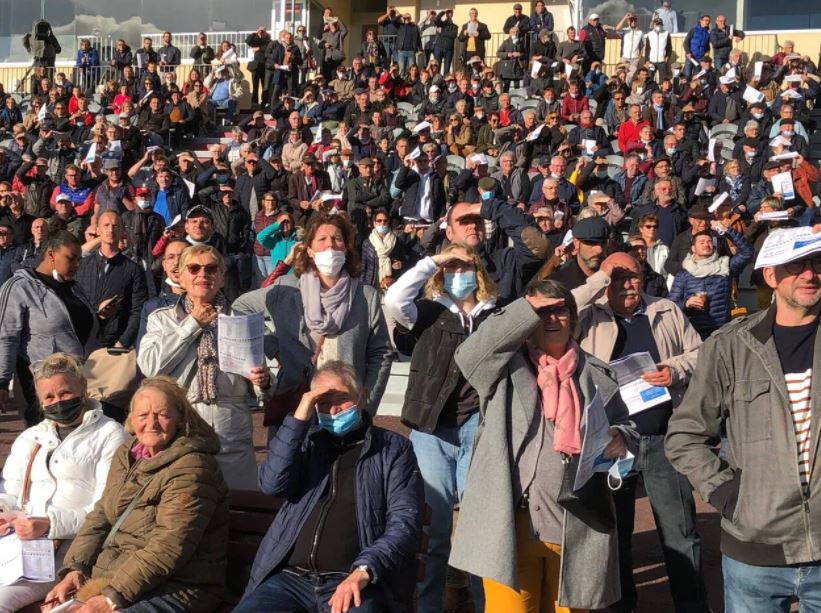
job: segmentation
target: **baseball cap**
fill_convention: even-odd
[[[135,194],[137,196],[150,196],[151,194],[151,190],[145,187],[140,187],[136,189]]]
[[[121,163],[118,159],[114,158],[108,158],[103,161],[103,169],[108,170],[121,168]]]
[[[61,193],[56,196],[55,201],[58,202],[72,202],[71,198],[68,194],[62,193]]]
[[[495,191],[497,183],[495,179],[491,177],[484,177],[478,181],[478,187],[485,191]]]
[[[688,212],[688,217],[695,219],[702,220],[709,220],[713,217],[706,205],[693,205]]]
[[[513,10],[522,10],[522,5],[519,3],[515,3],[513,6]]]
[[[591,13],[588,18],[588,21],[597,20],[600,18],[598,13],[594,13]]]
[[[210,209],[206,207],[201,205],[197,205],[188,210],[185,217],[186,220],[196,217],[206,217],[213,220],[213,215]]]
[[[590,217],[577,222],[573,228],[572,233],[574,238],[580,240],[590,242],[606,242],[610,236],[611,229],[608,223],[599,217]]]
[[[373,159],[369,157],[362,157],[357,163],[358,166],[368,166],[373,165]]]

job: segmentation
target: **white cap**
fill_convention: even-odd
[[[471,160],[477,165],[489,165],[489,161],[486,155],[482,153],[476,153],[471,156]]]
[[[595,13],[591,13],[588,18],[588,21],[596,19],[599,19],[599,14],[594,12]]]
[[[433,85],[429,88],[429,92],[436,92],[440,91],[440,89],[437,85]]]
[[[416,159],[420,157],[421,153],[421,149],[417,146],[413,151],[408,154],[407,155],[405,159],[415,160]]]
[[[431,124],[427,121],[423,121],[419,123],[413,128],[413,133],[416,134],[426,129],[430,129],[431,128]]]
[[[56,196],[55,201],[61,201],[72,202],[71,197],[65,193],[61,193]]]
[[[725,76],[720,77],[720,82],[721,84],[730,85],[730,84],[735,83],[736,79],[734,76],[725,75]]]

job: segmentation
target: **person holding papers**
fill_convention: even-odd
[[[53,555],[54,568],[58,570],[72,539],[80,528],[87,514],[102,495],[113,456],[127,436],[120,424],[105,416],[98,401],[87,398],[85,380],[79,360],[65,353],[55,353],[41,362],[34,373],[34,384],[44,417],[42,422],[22,432],[14,442],[0,478],[0,537],[11,538],[11,534],[24,541],[35,539],[53,539],[57,547]],[[0,585],[0,613],[10,613],[42,600],[54,585],[54,581],[37,582],[20,579],[10,585]]]
[[[821,400],[819,392],[821,281],[821,225],[810,230],[803,227],[770,233],[755,264],[776,298],[768,309],[733,322],[704,342],[685,397],[669,421],[665,450],[674,467],[688,478],[699,494],[721,514],[721,543],[725,610],[743,612],[785,611],[797,599],[799,610],[817,610],[821,588],[819,540],[821,536],[821,503],[817,494],[821,481],[821,471],[817,470],[818,422]],[[715,444],[726,435],[725,453],[715,454]]]
[[[711,221],[712,231],[706,230],[696,233],[693,237],[690,253],[683,261],[681,271],[676,274],[668,297],[686,312],[691,322],[703,339],[707,337],[730,320],[732,280],[740,275],[744,268],[752,261],[754,254],[752,247],[743,237],[730,227],[724,226],[726,220],[721,222]],[[721,256],[716,252],[715,241],[726,234],[737,249],[735,255]]]
[[[664,438],[669,418],[683,396],[696,362],[701,339],[680,308],[670,300],[652,297],[641,292],[643,278],[642,267],[636,259],[625,253],[614,253],[603,262],[600,271],[588,279],[586,286],[594,291],[586,302],[579,301],[579,343],[582,349],[605,362],[612,362],[636,354],[648,353],[656,368],[644,373],[639,384],[646,387],[641,393],[651,397],[650,391],[666,390],[665,401],[656,404],[641,399],[626,401],[640,437],[639,448],[630,476],[624,479],[622,487],[614,494],[619,541],[619,559],[622,599],[609,610],[620,612],[636,610],[637,592],[633,578],[632,539],[634,524],[636,492],[640,475],[652,508],[666,564],[675,611],[700,613],[708,609],[701,564],[701,540],[696,528],[696,513],[692,490],[686,478],[676,472],[664,454]]]
[[[559,283],[548,280],[533,283],[523,296],[490,316],[456,350],[456,362],[467,381],[479,394],[482,425],[478,431],[451,552],[450,565],[484,578],[486,611],[517,613],[531,611],[567,613],[569,609],[602,609],[620,598],[617,541],[611,498],[604,473],[589,473],[592,460],[610,465],[627,454],[627,442],[635,443],[636,434],[608,366],[581,349],[572,337],[579,318],[573,294]],[[587,480],[574,491],[574,480],[586,465]],[[582,422],[600,424],[590,435],[581,429]],[[592,445],[583,453],[585,443]]]
[[[266,397],[271,392],[271,379],[267,366],[260,364],[244,374],[228,372],[218,367],[218,323],[220,314],[230,314],[231,310],[222,292],[225,279],[225,266],[222,254],[209,245],[196,245],[184,250],[179,263],[179,283],[186,292],[175,305],[157,309],[149,315],[145,335],[142,339],[137,361],[140,369],[146,376],[167,375],[173,377],[188,390],[187,395],[195,410],[215,431],[221,445],[217,459],[229,488],[235,489],[257,489],[257,472],[252,437],[251,406],[257,404],[257,399]]]

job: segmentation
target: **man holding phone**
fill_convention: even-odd
[[[77,276],[78,282],[91,304],[96,306],[99,328],[97,339],[101,346],[109,348],[129,348],[134,345],[139,327],[141,307],[148,297],[144,271],[121,252],[121,242],[126,235],[120,215],[114,211],[108,210],[100,214],[97,224],[100,245],[98,251],[81,261]]]

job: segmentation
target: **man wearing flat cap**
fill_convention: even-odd
[[[526,48],[529,49],[531,26],[530,18],[523,12],[522,4],[517,2],[513,6],[513,14],[506,19],[503,28],[504,34],[509,34],[512,28],[517,28],[520,39],[524,40]]]
[[[561,283],[571,290],[584,285],[589,277],[596,273],[607,255],[609,241],[612,235],[612,227],[603,219],[599,217],[590,217],[576,222],[572,230],[572,241],[575,255],[550,275],[550,279]]]

